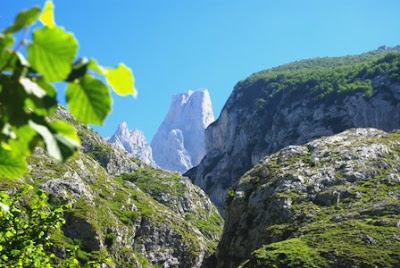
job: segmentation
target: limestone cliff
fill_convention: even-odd
[[[375,129],[352,129],[336,135],[318,139],[304,145],[289,146],[263,159],[252,169],[244,174],[237,185],[229,193],[227,199],[227,217],[223,235],[217,250],[217,261],[213,265],[220,267],[385,267],[400,267],[400,131],[391,134]]]
[[[400,127],[400,53],[388,50],[379,50],[368,53],[338,58],[322,58],[300,61],[257,73],[238,83],[223,109],[219,118],[206,129],[206,155],[199,165],[186,173],[192,181],[206,192],[223,213],[225,198],[228,189],[236,184],[240,177],[263,157],[288,145],[301,144],[325,135],[331,135],[353,127],[373,127],[389,131]]]
[[[184,93],[175,95],[172,98],[171,104],[168,113],[160,126],[151,143],[154,159],[157,165],[165,169],[181,172],[185,172],[190,168],[199,164],[205,154],[205,130],[208,125],[214,121],[214,117],[209,93],[207,89],[202,89],[195,91],[188,91]]]

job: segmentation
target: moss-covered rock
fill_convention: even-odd
[[[110,258],[107,267],[198,267],[204,258],[213,253],[222,231],[223,222],[216,209],[202,190],[178,174],[155,169],[146,165],[108,144],[96,133],[88,127],[75,121],[64,109],[60,108],[55,117],[72,122],[79,133],[82,143],[82,151],[64,164],[60,164],[45,155],[43,150],[37,149],[28,160],[30,172],[23,178],[16,181],[0,181],[1,189],[12,189],[23,183],[28,183],[49,193],[50,206],[71,203],[72,207],[65,213],[66,223],[62,228],[62,232],[53,235],[52,239],[55,243],[54,251],[58,257],[59,266],[63,266],[62,260],[68,253],[74,251],[81,265],[93,260]]]
[[[400,267],[400,132],[388,133],[374,129],[352,129],[336,135],[318,139],[302,146],[289,146],[265,158],[242,177],[238,185],[232,189],[229,197],[227,221],[217,252],[218,267]]]

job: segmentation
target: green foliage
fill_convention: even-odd
[[[4,33],[12,33],[16,32],[20,30],[24,27],[28,26],[34,23],[38,17],[40,13],[40,9],[37,7],[33,7],[33,8],[20,12],[15,19],[13,25],[4,30]]]
[[[274,243],[270,245],[264,246],[253,253],[257,261],[258,267],[309,267],[315,267],[313,268],[322,267],[326,267],[326,262],[315,249],[307,245],[305,242],[298,238],[292,238],[294,239],[285,240],[280,242]]]
[[[5,192],[0,192],[0,267],[51,267],[55,258],[55,254],[49,254],[51,248],[54,244],[49,240],[52,233],[59,232],[61,227],[66,222],[63,218],[63,208],[58,208],[51,210],[47,207],[47,197],[45,193],[41,191],[37,191],[36,193],[32,193],[32,187],[21,187],[21,190],[15,194],[9,195]],[[74,267],[78,263],[75,258],[71,257],[64,262],[70,267]]]
[[[64,31],[64,29],[57,27],[53,28],[43,27],[45,28],[40,28],[33,31],[33,41],[27,48],[29,62],[33,68],[43,75],[48,82],[53,82],[65,80],[72,69],[71,64],[76,54],[78,48],[78,44],[74,36],[70,33]]]
[[[233,199],[234,199],[235,195],[235,191],[232,189],[231,189],[227,192],[226,197],[226,203],[228,206]]]
[[[24,158],[14,156],[11,152],[4,150],[0,150],[0,173],[7,177],[16,177],[26,172],[27,171],[26,162]]]
[[[98,79],[92,77],[88,75],[86,75],[79,80],[68,85],[66,91],[66,97],[68,106],[71,113],[75,115],[77,119],[84,123],[94,123],[101,124],[109,112],[111,104],[111,99],[109,95],[109,91],[106,85]]]
[[[107,68],[106,71],[106,78],[108,83],[113,86],[117,94],[124,95],[129,94],[136,91],[133,89],[134,79],[131,71],[128,67],[123,64],[119,64],[116,68]]]
[[[40,22],[44,23],[42,24],[49,27],[50,28],[52,28],[56,26],[56,25],[54,21],[54,17],[53,13],[54,7],[53,3],[51,1],[47,1],[39,18]]]
[[[50,122],[49,118],[57,109],[56,90],[51,83],[64,81],[67,85],[66,96],[68,109],[77,119],[84,123],[101,124],[111,109],[110,89],[105,82],[119,95],[135,94],[134,79],[131,70],[123,64],[119,64],[116,68],[105,68],[97,64],[95,60],[75,59],[78,48],[78,43],[73,34],[66,31],[61,27],[56,26],[53,13],[54,7],[52,1],[47,1],[43,9],[36,7],[20,12],[12,25],[4,30],[0,35],[0,177],[15,178],[27,172],[25,159],[35,147],[44,144],[49,155],[60,161],[64,161],[73,155],[79,148],[80,144],[79,139],[72,126],[58,121]],[[30,32],[29,27],[35,24],[38,19],[44,26],[33,29],[32,39],[28,40]],[[13,34],[23,30],[22,39],[12,48],[14,41]],[[27,60],[23,55],[27,54]]]
[[[159,169],[148,167],[145,168],[141,168],[131,173],[126,173],[119,175],[123,180],[127,180],[132,182],[136,184],[139,188],[148,193],[152,196],[157,198],[163,194],[167,194],[178,197],[183,195],[185,190],[184,185],[180,183],[181,177],[178,173],[168,173]]]
[[[272,105],[279,102],[273,101],[283,95],[296,97],[305,96],[310,96],[316,100],[323,99],[338,100],[340,96],[357,92],[363,93],[366,98],[372,97],[375,91],[383,89],[386,83],[391,83],[400,82],[400,52],[374,51],[360,55],[335,58],[320,58],[305,60],[284,65],[274,68],[256,73],[243,81],[239,82],[235,87],[235,91],[246,90],[246,94],[241,94],[242,101],[237,103],[244,106],[254,105],[256,111],[261,111],[265,104]],[[380,83],[372,83],[376,77],[386,78]]]

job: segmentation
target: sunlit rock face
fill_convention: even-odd
[[[223,215],[227,191],[236,184],[244,173],[257,164],[260,159],[287,146],[302,144],[317,138],[335,134],[351,128],[362,128],[371,127],[387,131],[391,131],[400,127],[400,81],[395,75],[397,71],[392,58],[400,57],[398,52],[385,52],[385,49],[359,55],[337,58],[324,58],[301,61],[257,73],[238,83],[224,106],[218,119],[208,127],[205,134],[206,154],[200,164],[184,174],[207,193]],[[330,80],[331,73],[344,78],[353,73],[354,80],[342,82],[341,87],[355,89],[344,91],[334,91],[338,80]],[[367,66],[364,71],[359,71],[356,62],[362,62]],[[359,86],[353,86],[360,81],[371,91],[367,92]],[[334,72],[329,68],[335,67]],[[364,72],[368,69],[368,75]],[[386,68],[380,66],[390,66]]]
[[[199,164],[205,154],[205,130],[209,124],[214,121],[211,99],[207,88],[194,91],[190,90],[184,93],[178,94],[173,96],[168,113],[159,128],[152,141],[151,145],[153,152],[153,157],[156,164],[162,168],[183,173],[192,167]]]
[[[145,137],[143,132],[137,129],[129,130],[126,122],[119,123],[119,125],[114,135],[109,138],[108,142],[121,149],[125,151],[134,157],[139,159],[145,163],[154,166],[155,164],[152,155],[152,150]]]

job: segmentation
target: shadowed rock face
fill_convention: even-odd
[[[289,145],[305,143],[319,137],[334,134],[355,127],[372,127],[390,131],[400,127],[400,81],[393,75],[394,69],[378,70],[378,65],[390,61],[381,50],[356,56],[334,59],[317,59],[291,64],[255,74],[244,81],[238,83],[217,120],[206,129],[206,155],[200,164],[186,173],[194,183],[204,189],[223,214],[227,190],[236,184],[240,177],[263,157]],[[336,73],[344,77],[354,75],[355,79],[344,86],[354,85],[356,80],[366,84],[372,91],[368,93],[360,87],[354,86],[355,90],[341,91],[335,90],[337,80],[330,77]],[[367,70],[372,69],[377,71],[364,74],[361,67],[353,67],[363,61]],[[332,88],[332,92],[326,91],[321,85]],[[397,59],[400,54],[392,51]],[[304,76],[304,82],[298,76]]]
[[[207,89],[201,89],[203,90],[189,91],[181,94],[173,95],[169,111],[154,137],[151,144],[154,159],[157,165],[165,169],[181,172],[185,172],[190,168],[199,164],[205,153],[205,130],[209,124],[214,121],[211,100]]]
[[[223,235],[217,250],[217,267],[238,267],[240,263],[245,267],[399,267],[400,260],[400,132],[390,134],[376,129],[352,129],[336,135],[318,139],[301,146],[289,146],[263,159],[252,169],[244,174],[230,193],[227,202],[227,217]]]

